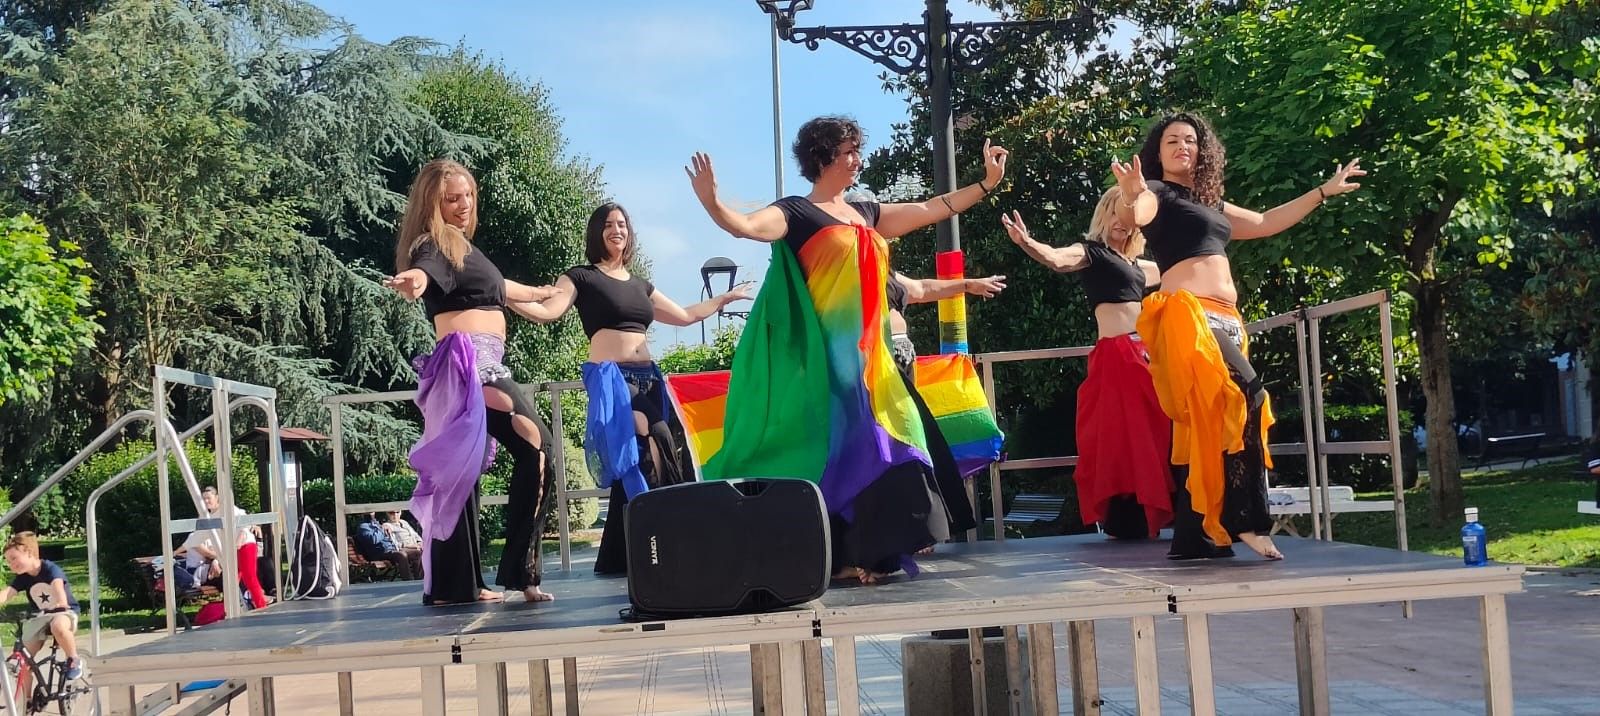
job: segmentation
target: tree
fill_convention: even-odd
[[[350,235],[352,225],[386,224],[404,200],[390,189],[379,156],[422,157],[425,148],[451,152],[474,141],[442,130],[408,97],[432,44],[412,38],[375,46],[307,3],[296,0],[202,3],[167,0],[124,0],[83,5],[58,32],[0,35],[9,93],[0,95],[0,120],[16,131],[0,132],[0,203],[34,210],[58,238],[77,240],[97,277],[92,301],[108,318],[94,355],[48,385],[41,400],[5,409],[5,422],[51,417],[44,431],[4,431],[5,470],[22,476],[55,462],[126,409],[148,400],[149,365],[168,363],[280,388],[279,412],[286,424],[325,426],[327,413],[316,400],[334,393],[395,387],[415,379],[408,358],[432,343],[431,327],[418,312],[375,283],[384,272],[336,257],[320,240]],[[350,411],[349,454],[379,467],[399,463],[416,429],[392,406]],[[209,410],[208,405],[178,402],[178,418]]]
[[[1584,127],[1577,111],[1595,81],[1593,69],[1584,70],[1588,86],[1552,69],[1559,58],[1551,22],[1565,2],[1508,3],[1479,0],[1442,4],[1428,0],[1397,0],[1378,4],[1311,1],[1252,3],[1248,11],[1198,25],[1178,63],[1187,85],[1204,94],[1230,150],[1229,197],[1239,204],[1270,206],[1299,193],[1328,172],[1337,158],[1363,157],[1374,172],[1360,192],[1317,213],[1300,228],[1258,248],[1299,264],[1344,267],[1353,287],[1365,284],[1401,289],[1410,297],[1430,436],[1453,435],[1455,411],[1451,373],[1451,311],[1462,285],[1480,272],[1500,269],[1512,258],[1512,209],[1529,205],[1549,212],[1555,200],[1573,194],[1584,157]],[[1459,514],[1462,498],[1457,448],[1452,440],[1431,440],[1428,453],[1432,515],[1439,522]]]
[[[86,272],[86,263],[76,255],[77,247],[69,242],[52,247],[43,226],[31,217],[24,215],[0,220],[0,359],[0,406],[10,400],[36,400],[42,397],[42,386],[58,371],[93,346],[98,325],[90,314],[90,279]]]
[[[679,344],[669,347],[661,357],[658,362],[663,373],[672,374],[690,373],[731,369],[733,355],[737,346],[741,330],[739,325],[730,325],[716,330],[712,343],[708,345],[702,344]]]

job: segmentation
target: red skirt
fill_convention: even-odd
[[[1144,346],[1134,334],[1100,339],[1090,354],[1087,378],[1077,394],[1076,430],[1079,460],[1075,473],[1081,517],[1086,525],[1104,521],[1111,498],[1130,495],[1143,508],[1151,538],[1172,520],[1172,479],[1169,463],[1172,423],[1162,410],[1155,391]]]

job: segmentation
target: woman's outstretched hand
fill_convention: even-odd
[[[983,278],[977,278],[965,279],[963,287],[965,293],[984,298],[993,298],[1006,288],[1004,281],[1006,277],[1002,275],[994,275]]]
[[[992,145],[990,140],[986,139],[982,153],[985,172],[985,185],[992,191],[998,188],[999,183],[1004,177],[1009,151],[999,145]]]
[[[1025,246],[1032,242],[1028,229],[1018,211],[1014,210],[1009,215],[1001,213],[1001,222],[1011,240],[1019,246]]]
[[[705,205],[710,205],[715,202],[717,186],[711,158],[707,153],[697,152],[691,157],[691,164],[684,168],[690,179],[692,187],[697,197]]]
[[[1128,204],[1148,190],[1148,185],[1142,171],[1142,161],[1138,155],[1134,155],[1129,163],[1113,160],[1111,169],[1122,195],[1121,200],[1124,204]]]
[[[754,299],[754,282],[746,281],[735,286],[729,291],[721,295],[721,301],[723,306],[736,301]]]
[[[394,276],[387,277],[382,280],[382,285],[394,291],[407,300],[413,301],[419,299],[423,291],[422,278],[411,271],[407,271]]]
[[[1359,167],[1360,158],[1356,158],[1347,164],[1340,166],[1331,178],[1320,187],[1324,196],[1334,196],[1350,192],[1360,188],[1361,184],[1357,182],[1352,182],[1348,179],[1364,176],[1368,173]]]

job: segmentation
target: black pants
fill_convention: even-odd
[[[625,373],[628,381],[632,410],[644,416],[648,435],[636,436],[641,470],[650,488],[679,484],[692,477],[694,469],[686,464],[687,456],[680,451],[679,442],[661,410],[665,386],[655,379],[642,380]],[[625,524],[628,499],[619,480],[612,485],[607,514],[594,567],[595,574],[625,574],[627,570],[627,545]],[[661,458],[658,462],[650,449],[653,443]]]
[[[1223,455],[1224,483],[1222,526],[1233,538],[1244,532],[1268,534],[1273,522],[1267,504],[1267,489],[1261,429],[1262,414],[1266,396],[1258,375],[1250,365],[1232,336],[1221,330],[1213,330],[1231,378],[1246,396],[1247,418],[1244,428],[1243,451]],[[1187,484],[1188,466],[1173,466],[1176,489],[1173,498],[1174,520],[1174,537],[1168,558],[1180,559],[1231,556],[1231,547],[1216,547],[1202,530],[1202,516],[1193,510]]]
[[[549,514],[546,496],[552,492],[561,470],[553,463],[552,434],[512,379],[504,378],[488,384],[510,396],[513,404],[512,412],[489,409],[487,413],[488,432],[512,457],[512,474],[508,489],[508,503],[505,509],[505,545],[495,582],[507,589],[521,590],[540,584],[541,541]],[[538,433],[541,447],[534,447],[515,430],[513,416],[525,417],[533,422]]]
[[[942,501],[929,483],[927,467],[918,461],[893,465],[857,495],[853,501],[853,520],[848,522],[840,515],[831,513],[833,572],[848,567],[860,567],[876,573],[888,574],[900,570],[904,558],[923,548],[948,540],[950,521]]]
[[[423,603],[446,602],[475,602],[481,590],[487,589],[480,570],[481,550],[479,527],[479,489],[476,485],[454,530],[446,539],[432,539],[427,563],[424,567],[431,590],[423,593]]]

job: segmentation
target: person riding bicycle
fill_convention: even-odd
[[[74,636],[78,621],[79,604],[73,595],[62,568],[52,561],[41,559],[37,538],[33,532],[19,532],[6,540],[3,553],[6,564],[15,576],[7,586],[0,590],[0,606],[19,593],[26,594],[37,615],[22,624],[21,640],[30,654],[43,648],[45,634],[50,633],[67,657],[66,678],[74,681],[83,675],[83,665],[78,655]]]

